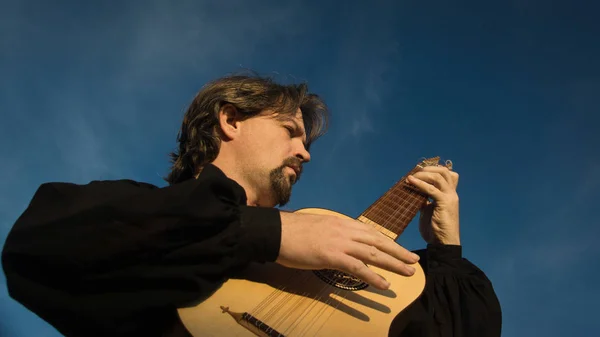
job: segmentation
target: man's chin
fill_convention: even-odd
[[[278,205],[282,206],[288,203],[291,196],[292,186],[297,182],[297,178],[295,172],[291,168],[285,167],[280,167],[277,171],[273,171],[271,175],[271,184],[273,195],[275,200]]]
[[[289,202],[291,195],[291,188],[285,193],[277,194],[277,204],[280,206],[284,206]]]

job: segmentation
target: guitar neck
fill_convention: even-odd
[[[362,222],[373,225],[381,232],[394,240],[403,233],[407,226],[411,222],[422,207],[426,204],[429,197],[419,191],[406,180],[408,176],[417,172],[426,166],[433,166],[438,165],[440,157],[435,157],[426,159],[417,165],[405,175],[393,186],[363,212],[357,219]]]

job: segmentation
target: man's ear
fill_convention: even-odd
[[[218,115],[220,129],[223,135],[223,140],[230,140],[236,138],[239,133],[239,129],[241,120],[241,115],[235,106],[229,103],[225,103],[221,108]]]

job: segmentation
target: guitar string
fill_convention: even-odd
[[[383,204],[382,207],[373,210],[369,213],[364,215],[373,222],[375,227],[379,226],[395,234],[396,238],[398,236],[397,230],[402,226],[394,226],[393,222],[390,221],[396,214],[400,210],[401,214],[403,220],[407,215],[408,206],[416,206],[419,202],[413,198],[409,195],[406,195],[406,198],[402,198],[400,202],[398,203],[398,207],[392,211],[390,215],[386,219],[386,215],[383,214],[388,212],[389,206]]]
[[[269,310],[265,316],[264,320],[268,320],[276,313],[281,313],[281,307],[288,301],[292,294],[286,294],[282,300],[281,298],[279,305],[276,305]],[[281,291],[278,292],[276,291],[269,296],[262,304],[264,305],[258,307],[261,309],[263,309],[265,305],[269,302],[273,302],[273,297],[280,297]],[[276,320],[274,324],[280,323],[279,321],[283,321],[291,315],[292,306],[288,311],[288,313],[283,315],[277,320]],[[301,300],[307,297],[307,293],[305,293],[298,297]],[[322,296],[318,293],[316,297],[315,295],[315,300],[319,300]],[[309,304],[308,309],[310,309],[312,305]],[[258,312],[262,310],[260,310],[256,310]],[[259,315],[254,315],[257,317]],[[307,312],[304,316],[306,316]],[[296,319],[301,317],[301,316]]]
[[[350,292],[330,285],[325,285],[317,294],[312,300],[310,304],[303,310],[301,314],[292,324],[288,329],[291,328],[290,332],[294,330],[298,326],[302,323],[302,322],[314,308],[317,304],[322,302],[323,293],[329,289],[333,288],[333,294],[337,295],[343,298],[341,302],[339,299],[337,305],[331,310],[335,311],[337,308],[345,298],[347,296],[340,296],[339,293],[343,290],[346,294]],[[322,303],[321,307],[315,316],[321,316],[320,312],[327,309],[327,308],[332,307],[330,301],[330,296],[328,299]],[[348,286],[352,280],[347,278],[342,283],[343,286]],[[309,329],[306,325],[304,330]],[[314,325],[315,320],[312,320]]]
[[[401,198],[400,206],[404,206],[405,203],[407,206],[411,206],[411,208],[407,207],[405,208],[399,207],[393,212],[388,217],[385,222],[387,222],[394,217],[398,210],[401,210],[402,216],[406,216],[411,222],[414,215],[411,218],[411,214],[407,214],[407,209],[414,209],[415,206],[418,206],[427,200],[427,197],[422,195],[411,188],[407,190],[400,190],[405,193],[406,198]],[[334,309],[333,309],[328,317],[315,334],[322,329],[323,325],[331,316],[346,297],[349,292],[346,290],[346,295],[342,297],[342,301],[338,301],[338,303]],[[412,185],[404,177],[404,183],[412,187]],[[392,197],[400,197],[393,190],[392,192]],[[392,226],[388,227],[384,223],[383,228],[390,229],[397,226]],[[401,225],[393,230],[396,231]],[[446,163],[446,167],[448,167],[448,160]],[[377,225],[373,224],[373,227],[377,227]],[[315,321],[311,324],[314,325]],[[451,161],[449,165],[452,165]],[[412,175],[412,172],[408,173]]]
[[[322,293],[327,290],[328,285],[320,290],[317,294],[312,297],[310,302],[308,306],[303,310],[303,316],[306,317],[311,310],[315,303],[319,302],[322,298]],[[265,316],[264,320],[269,320],[273,315],[279,312],[279,308],[284,304],[291,295],[288,292],[283,299],[279,299],[279,304],[277,304],[270,309]],[[308,277],[312,275],[306,271],[303,280],[308,281]],[[270,299],[267,301],[262,301],[265,302],[273,302],[278,299]],[[307,293],[301,295],[308,299]],[[350,281],[346,280],[346,283]],[[281,317],[278,319],[281,320]],[[266,303],[264,304],[270,304]]]
[[[266,330],[268,334],[272,328],[269,324],[267,324],[268,319],[264,317],[262,317],[257,313],[252,313],[251,315],[257,319],[259,319],[259,320],[269,327]],[[284,292],[282,290],[276,295],[279,295]],[[266,313],[269,314],[270,311]],[[259,328],[261,327],[259,326],[258,326]],[[272,307],[271,310],[273,309]],[[267,316],[268,318],[268,315]]]
[[[280,292],[284,292],[285,287],[284,287],[280,289],[278,288],[270,294],[254,308],[249,312],[251,314],[256,317],[256,315],[260,313],[264,308],[269,301],[274,297],[278,296]]]
[[[290,292],[286,292],[283,298],[279,299],[274,299],[270,300],[268,304],[273,303],[277,300],[274,306],[272,306],[265,316],[265,321],[270,320],[273,315],[280,311],[274,309],[278,309],[287,302],[287,298],[295,296]],[[311,275],[309,271],[301,270],[297,275],[302,275],[303,277],[297,279],[297,281],[300,280],[300,283],[306,283],[309,279]],[[310,294],[304,292],[300,297],[308,298]]]
[[[335,307],[331,308],[331,314],[327,317],[331,317],[336,310],[345,300],[350,291],[346,290],[337,289],[333,292],[341,298],[335,306]],[[317,317],[322,315],[321,311],[326,311],[327,307],[331,307],[329,299],[322,307],[316,315]],[[302,331],[308,331],[316,322],[316,320],[313,320],[310,325],[306,326]],[[406,198],[408,199],[403,199],[402,203],[407,203],[411,204],[415,202],[412,198]],[[325,319],[317,331],[320,331],[328,319]],[[350,279],[346,279],[343,285],[348,286]],[[340,296],[339,293],[340,291],[344,291],[344,295]],[[377,228],[377,224],[372,224],[372,228]]]
[[[408,202],[408,206],[417,206],[412,204],[412,199],[409,192],[407,199],[401,198],[401,202],[395,210],[386,218],[384,217],[383,224],[380,225],[396,234],[396,231],[402,226],[396,226],[389,220],[394,217],[398,210],[405,211],[402,207],[405,202]],[[413,173],[418,169],[415,167],[410,171],[408,175],[403,178],[402,180],[391,189],[390,194],[394,199],[397,195],[397,189],[400,188],[400,193],[406,192],[403,188],[402,184],[410,185],[406,179],[407,176]],[[375,213],[377,216],[381,216],[384,211],[383,209],[377,210],[376,208]],[[382,199],[382,207],[388,207],[383,200],[386,199]]]
[[[388,223],[389,219],[396,212],[393,212],[387,220],[382,213],[387,213],[388,211],[387,209],[392,207],[385,204],[385,200],[387,200],[387,198],[395,196],[395,188],[397,185],[385,194],[389,195],[387,195],[380,199],[378,204],[374,207],[365,212],[365,216],[375,223],[388,230],[392,230],[393,226]],[[394,209],[392,208],[393,211],[397,211],[400,207]],[[401,201],[404,202],[404,200]]]
[[[398,211],[406,213],[408,207],[404,208],[403,206],[406,204],[408,205],[406,206],[416,206],[416,202],[409,197],[405,199],[403,198],[397,208],[387,216],[384,220],[382,226],[387,229],[392,231],[396,234],[395,232],[401,227],[399,226],[396,228],[390,220],[395,218]],[[397,195],[394,193],[392,193],[392,199]],[[405,178],[403,184],[407,184],[406,180]],[[379,211],[383,213],[383,210]],[[377,215],[382,215],[381,213]],[[413,201],[415,204],[413,205]],[[386,206],[385,204],[382,205]]]
[[[384,221],[390,224],[385,227],[393,232],[399,236],[398,231],[407,224],[404,223],[397,224],[399,223],[390,220],[399,218],[403,222],[408,221],[409,223],[413,219],[415,214],[411,214],[425,199],[425,197],[421,197],[420,195],[413,191],[409,190],[410,191],[401,191],[405,193],[405,194],[402,202],[399,203],[399,207]],[[402,214],[395,216],[399,210]]]
[[[283,303],[289,297],[290,293],[285,292],[286,286],[282,287],[275,290],[266,298],[262,301],[251,311],[253,316],[258,318],[262,311],[268,308],[270,304],[276,302]],[[304,281],[308,281],[311,273],[307,271],[303,270],[298,270],[297,272],[292,274],[289,278],[293,278],[298,275],[303,275],[300,279]],[[281,306],[275,303],[275,306],[271,307],[263,318],[267,321],[273,314],[273,309],[279,306]],[[278,299],[283,293],[284,295],[283,299]],[[306,296],[310,294],[305,293],[300,296]],[[284,284],[290,284],[289,280]]]
[[[415,208],[420,208],[420,206],[425,200],[422,196],[417,194],[414,192],[407,192],[405,198],[406,196],[406,201],[401,204],[402,209],[400,210],[401,214],[395,219],[400,219],[401,223],[396,223],[392,222],[388,224],[383,225],[384,227],[393,232],[396,236],[394,239],[394,241],[401,235],[400,230],[413,220],[416,213]],[[387,221],[383,220],[387,223],[389,219]]]
[[[402,180],[391,189],[391,193],[392,199],[399,197],[402,199],[394,190],[398,187],[402,188],[408,186],[408,192],[405,188],[400,190],[401,193],[405,193],[408,199],[413,199],[415,205],[411,204],[409,206],[416,206],[421,202],[425,202],[428,198],[417,191],[416,193],[411,184],[407,181],[405,176]],[[402,224],[394,224],[393,222],[388,225],[387,222],[394,216],[396,212],[393,212],[388,218],[384,220],[382,226],[387,229],[395,233],[404,225]],[[374,209],[373,214],[378,217],[381,215],[381,212],[385,212],[385,210],[379,209]],[[415,217],[408,214],[403,214],[402,216],[407,218],[410,222]],[[452,161],[446,161],[445,167],[452,166]],[[411,174],[418,169],[416,168],[422,166],[418,166],[411,170],[407,176]],[[382,202],[382,203],[382,207],[391,207]],[[404,182],[405,186],[398,186]],[[434,164],[437,166],[442,166],[438,164]]]
[[[330,300],[326,301],[315,315],[318,319],[324,314],[323,311],[327,311],[328,308],[331,308],[330,313],[317,330],[317,332],[321,330],[324,325],[329,319],[340,305],[345,301],[347,296],[351,291],[335,288],[334,294],[342,298],[338,299],[336,305],[332,307]],[[298,326],[299,326],[304,319],[307,315],[313,309],[314,305],[308,310],[304,309],[304,314],[302,318],[298,321],[298,319],[296,320],[297,324],[292,327],[292,330],[287,331],[286,335]],[[309,331],[311,327],[315,325],[317,321],[317,319],[313,319],[311,323],[305,326],[302,330],[301,335]],[[402,203],[407,203],[411,204],[415,202],[415,200],[410,200],[413,198],[406,198],[408,199],[403,199]],[[346,279],[343,283],[347,287],[350,281],[350,279]],[[344,290],[344,295],[340,296],[339,293]],[[377,228],[377,224],[372,224],[373,228]]]
[[[325,324],[337,310],[339,306],[345,301],[350,293],[348,290],[344,290],[344,295],[340,296],[342,298],[337,300],[337,304],[333,307],[330,305],[325,306],[315,315],[320,318],[323,314],[322,311],[326,312],[328,307],[332,308],[331,309],[329,315],[323,321],[317,330],[312,335],[316,336],[321,330]],[[307,332],[316,324],[317,320],[315,319],[308,325],[302,330]],[[412,204],[411,199],[407,200],[403,200],[402,203],[408,203]],[[347,280],[345,283],[346,287],[351,280]],[[373,228],[375,228],[378,226],[376,224],[372,224]],[[339,297],[339,292],[342,290],[336,291],[335,292]],[[327,304],[330,304],[329,300]]]
[[[296,319],[289,323],[289,326],[284,329],[282,329],[282,334],[286,336],[290,336],[292,332],[295,328],[302,320],[307,313],[308,313],[307,308],[309,308],[314,304],[312,303],[316,303],[318,302],[309,301],[309,302],[306,308],[296,316]],[[302,297],[302,302],[305,302],[308,298],[306,297]]]
[[[281,328],[282,331],[286,331],[302,316],[302,312],[305,312],[315,301],[310,297],[310,293],[305,292],[299,295],[296,295],[298,299],[297,302],[300,302],[299,305],[294,305],[290,304],[287,313],[284,313],[280,319],[273,324],[278,324],[280,320],[282,325],[294,312],[299,307],[303,307],[305,303],[303,303],[309,301],[305,308],[296,318],[296,319],[291,322],[287,328]],[[323,296],[318,293],[313,298],[318,301]],[[307,270],[306,274],[307,278],[311,273]],[[281,332],[285,335],[289,335],[286,332]]]
[[[333,293],[338,297],[337,302],[334,307],[328,299],[327,305],[324,309],[325,312],[327,309],[331,309],[329,314],[323,321],[317,330],[311,335],[316,336],[318,333],[329,320],[334,313],[338,311],[339,306],[343,304],[347,297],[351,292],[348,290],[344,290],[339,288],[335,288]],[[347,287],[352,280],[353,279],[347,278],[342,284]],[[311,327],[316,323],[316,319],[311,325]],[[374,229],[377,226],[372,225]],[[351,309],[351,306],[346,306]],[[320,317],[324,314],[319,314]],[[341,292],[344,295],[340,295]],[[330,297],[333,299],[333,296]]]
[[[328,299],[327,303],[321,305],[321,308],[315,313],[316,319],[309,320],[309,324],[306,324],[298,336],[302,336],[309,332],[314,325],[321,316],[323,311],[327,311],[327,309],[332,307],[331,306],[329,301]],[[316,333],[311,333],[312,336],[316,335]],[[334,309],[332,308],[332,310],[336,310]]]
[[[345,301],[347,297],[350,293],[350,291],[342,289],[336,287],[332,287],[334,288],[333,294],[338,296],[337,302],[335,306],[331,305],[332,298],[327,300],[325,304],[321,308],[315,315],[319,318],[324,315],[323,311],[327,312],[327,309],[330,309],[330,314],[323,321],[317,330],[313,335],[319,332],[325,324],[337,310],[340,305]],[[303,335],[309,331],[311,327],[315,325],[317,320],[313,318],[312,322],[303,329],[301,335]],[[342,285],[348,287],[350,282],[352,281],[349,277],[342,282]],[[378,226],[375,224],[371,224],[374,229]],[[343,295],[339,294],[343,291]]]
[[[413,190],[409,190],[407,194],[407,198],[402,198],[399,206],[403,206],[405,203],[409,206],[417,206],[421,201],[417,198],[412,197],[417,195]],[[339,305],[343,303],[349,293],[350,292],[346,290],[344,295],[341,300],[340,299],[335,307],[336,308],[332,308],[331,312],[314,334],[315,335],[321,330],[324,325],[330,318],[336,310]],[[407,210],[400,207],[394,211],[388,218],[386,222],[393,217],[398,210],[406,211]],[[308,326],[304,329],[307,331],[316,323],[316,320],[312,320],[314,321]],[[378,226],[375,224],[371,225],[375,228]],[[393,191],[392,193],[393,196],[397,196]],[[317,316],[321,316],[323,314],[318,313]],[[391,229],[388,227],[384,226],[385,229]],[[327,308],[324,306],[325,310]]]
[[[404,190],[407,194],[407,197],[411,197],[415,200],[415,204],[411,206],[416,206],[420,203],[422,203],[419,208],[420,209],[426,203],[430,196],[424,195],[419,191],[414,189],[413,185],[406,181],[406,183],[408,186],[408,191]],[[451,170],[453,165],[452,160],[446,160],[444,166],[437,163],[430,165],[425,166],[439,166],[437,167],[443,166]],[[404,214],[409,222],[413,220],[413,219],[416,214],[416,211],[415,214]],[[393,230],[396,231],[404,225],[401,224],[394,227],[396,228]]]
[[[252,310],[249,313],[256,318],[261,320],[265,325],[268,319],[260,317],[260,313],[267,308],[269,303],[273,302],[276,298],[281,296],[283,294],[289,294],[285,291],[287,288],[287,286],[283,286],[278,288],[274,291],[261,302]],[[301,270],[293,271],[284,284],[290,284],[290,282],[294,277],[302,272]]]
[[[322,287],[320,291],[310,300],[309,305],[307,305],[298,317],[292,323],[288,328],[290,333],[298,326],[302,323],[302,322],[311,312],[315,306],[322,302],[322,307],[327,307],[327,301],[322,300],[325,292],[330,288],[333,287],[329,285],[325,285],[327,286]]]
[[[350,293],[349,290],[342,289],[335,287],[333,293],[338,297],[336,306],[332,306],[330,300],[327,301],[326,304],[320,311],[326,311],[327,308],[331,308],[331,312],[326,320],[325,319],[317,331],[317,332],[321,330],[324,325],[337,309],[347,298]],[[343,286],[349,287],[350,282],[353,280],[347,277],[342,283]],[[376,229],[379,226],[374,222],[371,226]],[[316,322],[314,319],[310,326],[312,327]],[[318,316],[323,316],[320,312],[315,315]],[[305,330],[308,331],[309,327],[306,327]],[[354,277],[354,275],[348,274]],[[340,295],[341,292],[344,295]]]
[[[283,297],[282,299],[275,303],[275,305],[270,308],[264,316],[265,323],[267,320],[271,320],[272,316],[277,313],[278,313],[281,307],[286,303],[289,298],[293,296],[294,295],[290,292],[286,292]],[[268,325],[274,328],[275,327],[271,324]]]
[[[283,303],[279,305],[272,308],[269,312],[272,313],[274,308],[279,308],[286,302],[285,299],[289,298],[291,296],[284,296],[284,300],[283,300],[279,302]],[[291,315],[291,310],[288,310],[288,314],[284,315],[280,318],[280,320],[284,320]],[[394,218],[393,217],[397,211],[401,209],[401,207],[397,208],[393,213],[388,216],[388,220],[392,218]],[[417,193],[413,193],[415,192],[409,190],[408,196],[409,195],[414,195]],[[307,297],[303,296],[299,296],[299,300],[305,299]],[[323,308],[327,309],[328,305],[325,305],[320,311],[324,310]],[[312,307],[310,311],[309,309],[304,316],[307,316],[308,312],[312,311]],[[392,229],[391,228],[384,225],[384,228],[388,229]],[[339,301],[335,308],[341,304],[341,301]],[[394,193],[392,193],[392,196],[394,197],[398,196]],[[401,205],[408,200],[403,200],[403,201],[399,206]],[[314,305],[312,303],[307,307],[309,308]],[[314,298],[312,302],[314,302],[318,298]],[[411,200],[414,202],[418,202],[418,200]],[[336,309],[334,309],[330,315],[332,315],[335,310]],[[299,316],[294,322],[298,320],[301,316]],[[342,301],[344,300],[346,296],[342,296],[343,300]],[[377,227],[374,223],[372,227]],[[268,297],[266,298],[272,297],[273,293]],[[276,310],[273,312],[278,312],[280,310]],[[336,291],[336,296],[337,294],[340,291]],[[348,279],[345,283],[349,282],[349,280]],[[281,289],[280,293],[284,291],[282,290]],[[267,300],[267,302],[271,302],[272,300],[271,301]],[[377,212],[377,209],[373,211]],[[316,296],[320,298],[322,296]],[[271,317],[271,314],[267,315]],[[300,319],[301,322],[304,319]],[[406,198],[409,199],[413,199],[411,198]],[[305,295],[307,294],[303,294],[301,295]],[[412,204],[412,202],[409,203]],[[277,297],[279,296],[274,296]]]
[[[337,305],[333,308],[332,309],[328,316],[325,318],[317,330],[318,331],[315,331],[313,335],[316,336],[317,336],[320,331],[327,322],[328,321],[330,320],[332,315],[336,312],[340,304],[342,304],[343,300],[342,301],[338,301]]]
[[[329,289],[332,289],[331,294],[332,294],[342,298],[337,300],[336,299],[337,303],[334,307],[331,303],[333,299],[332,296],[328,296],[327,300],[323,302],[320,309],[315,315],[318,319],[321,315],[322,316],[321,312],[331,308],[332,314],[336,311],[339,306],[345,299],[349,291],[344,289],[339,288],[332,285],[325,285],[320,292],[321,293]],[[350,283],[353,279],[347,278],[340,282],[342,286],[349,287]],[[303,330],[308,332],[308,330],[317,320],[313,319],[311,324],[306,326]],[[304,315],[303,319],[308,316],[309,311]],[[343,292],[346,295],[339,295]],[[337,272],[344,273],[339,271],[334,271]],[[298,325],[302,322],[300,321],[297,325]],[[351,274],[343,273],[349,275]]]
[[[319,291],[317,300],[311,300],[307,306],[300,314],[290,325],[286,330],[286,334],[285,332],[284,335],[289,336],[297,327],[301,325],[302,321],[307,317],[314,307],[321,303],[322,307],[327,307],[326,303],[323,303],[322,299],[323,297],[323,293],[327,290],[326,286]]]
[[[278,288],[269,295],[254,308],[249,312],[251,314],[256,317],[261,311],[265,309],[266,305],[274,298],[272,297],[276,297],[282,294],[283,292],[287,287],[288,286],[283,286],[282,288]],[[293,274],[288,278],[292,280]],[[289,284],[289,279],[288,282],[284,283],[285,284]]]
[[[294,310],[298,308],[298,307],[302,307],[303,303],[306,299],[305,295],[306,293],[301,294],[303,295],[297,295],[293,298],[285,302],[288,308],[284,311],[280,309],[277,313],[279,318],[274,320],[272,324],[274,327],[285,335],[286,335],[284,328],[283,330],[283,325],[288,318],[290,317]]]
[[[408,182],[406,178],[407,176],[415,173],[415,171],[418,171],[418,168],[423,168],[422,164],[417,165],[414,169],[410,171],[408,175],[404,177],[403,181],[400,182],[404,184],[404,186],[394,186],[396,187],[400,187],[400,194],[404,193],[407,198],[415,203],[410,203],[410,206],[418,206],[419,203],[424,202],[428,197],[424,196],[417,192],[415,192],[413,185]],[[397,232],[405,224],[395,224],[391,223],[389,227],[392,227],[394,232]],[[410,222],[415,217],[410,214],[406,214],[406,211],[402,219],[404,222],[404,216]],[[393,197],[399,197],[394,192]],[[391,216],[385,221],[387,222],[393,216]],[[430,165],[426,165],[426,162],[424,166],[432,166]],[[433,164],[438,166],[438,164]]]
[[[322,315],[320,312],[325,311],[330,307],[333,313],[341,303],[340,299],[334,308],[331,304],[332,299],[329,295],[328,299],[321,304],[321,307],[315,316],[318,318]],[[343,291],[347,294],[350,292],[331,285],[327,285],[319,292],[321,293],[328,289],[333,289],[332,293],[339,296],[339,293]],[[304,335],[304,333],[309,331],[310,327],[316,322],[316,319],[312,319],[311,324],[305,325],[299,335],[300,336]],[[345,279],[342,283],[343,286],[348,286],[351,279]],[[309,310],[303,318],[303,319],[308,316]],[[341,296],[343,301],[346,296]],[[296,325],[296,326],[300,325],[301,321]]]
[[[402,207],[405,206],[418,206],[422,201],[414,197],[418,194],[411,190],[410,189],[406,195],[406,198],[402,198],[399,204],[397,209],[389,215],[387,221],[384,221],[383,227],[387,229],[391,229],[391,227],[385,226],[390,221],[388,220],[395,216],[398,211],[405,213],[409,207]],[[326,322],[333,314],[339,305],[345,301],[349,291],[345,291],[345,295],[341,297],[336,306],[331,311],[327,319],[326,318],[319,328],[316,333],[321,330]],[[391,191],[392,197],[398,197],[396,191]],[[376,228],[378,224],[372,224],[373,227]],[[314,319],[310,327],[316,323]],[[322,316],[319,312],[316,316]],[[308,331],[309,327],[305,330]],[[382,210],[378,211],[382,213]],[[340,292],[336,292],[336,294]]]
[[[274,302],[278,300],[278,302],[267,311],[266,315],[262,315],[265,317],[264,320],[265,322],[269,320],[273,315],[278,313],[281,306],[285,304],[290,297],[295,296],[287,292],[282,299],[277,299],[277,297],[282,297],[280,296],[284,289],[280,289],[280,291],[273,291],[279,293],[275,296],[271,296],[271,298],[265,299],[261,305],[261,311],[266,309],[267,305]],[[303,274],[304,277],[300,278],[300,280],[307,281],[311,273],[301,270],[297,274]],[[306,293],[301,294],[300,297],[309,298],[310,294]],[[258,312],[254,317],[259,317]],[[317,294],[315,298],[320,296]]]

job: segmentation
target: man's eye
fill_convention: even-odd
[[[294,129],[290,127],[285,127],[291,137],[292,136],[294,135]]]

